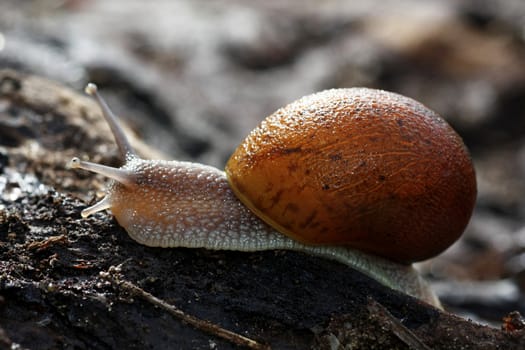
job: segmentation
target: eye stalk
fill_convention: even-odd
[[[96,85],[90,82],[85,88],[85,92],[89,95],[94,97],[102,111],[104,117],[106,121],[110,127],[113,134],[119,150],[123,159],[127,159],[131,157],[136,157],[136,153],[130,144],[121,127],[118,122],[118,120],[105,101],[98,92],[98,89]]]

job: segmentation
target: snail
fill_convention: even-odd
[[[113,134],[125,164],[118,169],[73,158],[69,166],[101,174],[112,179],[106,195],[101,201],[82,211],[83,218],[108,208],[133,240],[145,245],[156,247],[185,247],[247,251],[279,249],[296,250],[339,261],[367,274],[387,286],[439,306],[439,300],[411,264],[438,255],[459,238],[470,219],[476,198],[476,180],[471,158],[459,135],[438,115],[413,99],[386,91],[364,88],[332,89],[306,96],[276,111],[255,128],[234,152],[223,171],[210,166],[190,162],[141,159],[132,148],[117,120],[93,84],[88,84],[85,91],[96,99]]]

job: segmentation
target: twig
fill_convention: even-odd
[[[223,328],[207,320],[203,320],[191,315],[187,314],[175,306],[170,304],[165,301],[160,299],[145,291],[136,285],[129,281],[119,279],[120,265],[116,267],[112,266],[105,272],[101,272],[100,277],[109,281],[114,285],[125,290],[131,294],[141,297],[152,304],[166,311],[175,317],[197,329],[224,339],[236,345],[245,346],[251,349],[255,349],[259,350],[271,348],[267,345],[261,344],[251,339]]]
[[[383,305],[371,298],[369,298],[367,307],[368,311],[372,314],[381,316],[381,320],[385,326],[411,349],[416,350],[430,350],[432,349],[425,344],[410,330],[406,327],[386,309]]]
[[[56,244],[63,244],[67,242],[67,237],[63,234],[55,236],[51,236],[43,240],[39,241],[35,241],[28,244],[27,245],[27,249],[30,250],[34,250],[38,252],[40,252],[47,249]]]

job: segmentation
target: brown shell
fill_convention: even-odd
[[[476,199],[476,182],[474,169],[469,155],[460,137],[441,117],[421,104],[407,97],[384,91],[361,88],[328,90],[304,97],[275,112],[254,129],[233,154],[226,167],[226,173],[233,189],[240,199],[260,217],[279,231],[299,241],[310,244],[346,245],[402,263],[424,260],[440,253],[458,239],[468,223]]]

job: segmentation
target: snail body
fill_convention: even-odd
[[[86,169],[114,179],[105,198],[82,212],[84,217],[108,208],[132,238],[141,244],[158,247],[185,247],[250,251],[277,249],[297,250],[337,260],[368,274],[387,286],[420,298],[437,306],[439,302],[411,264],[440,253],[460,236],[470,217],[476,197],[475,174],[467,151],[460,138],[444,120],[416,101],[389,92],[367,89],[335,89],[307,96],[279,110],[262,122],[235,151],[227,164],[225,172],[210,166],[189,162],[140,159],[129,144],[116,119],[98,93],[94,84],[89,84],[85,91],[97,98],[126,163],[119,169],[73,159],[70,167]]]

